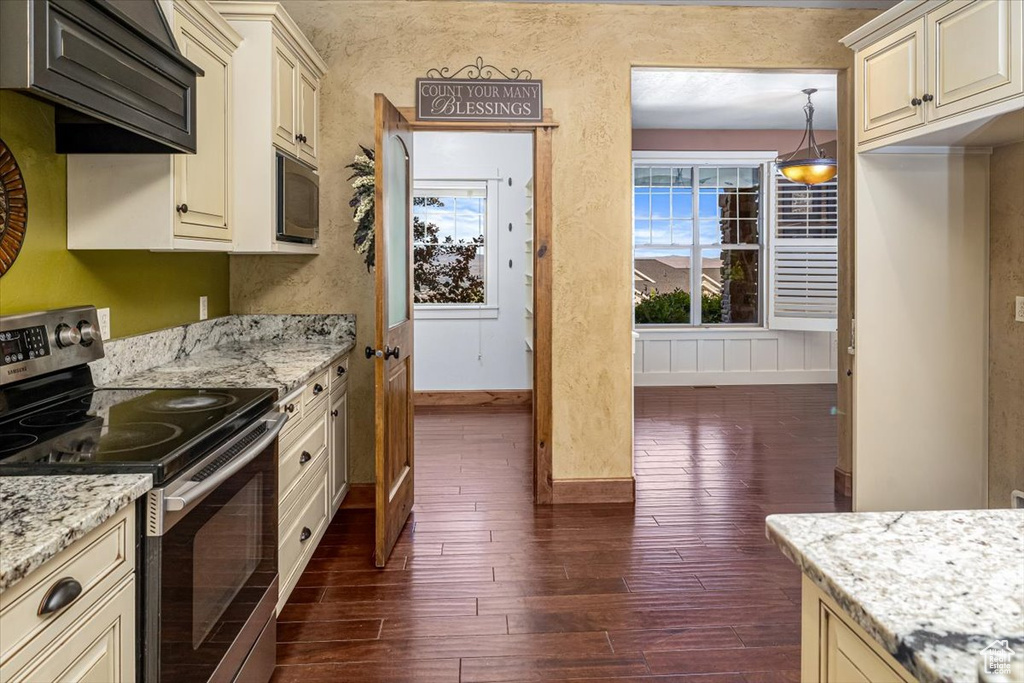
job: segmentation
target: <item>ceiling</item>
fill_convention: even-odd
[[[635,68],[632,73],[632,98],[633,128],[724,129],[762,129],[799,130],[804,128],[805,118],[802,108],[807,100],[801,89],[813,87],[820,91],[813,96],[816,129],[836,129],[836,75],[831,73],[759,72],[734,72],[711,70],[690,70],[647,68]]]
[[[891,8],[898,4],[900,0],[507,0],[513,2],[547,2],[552,1],[574,3],[603,4],[646,5],[707,6],[736,6],[790,8],[834,9],[852,9],[883,10]]]

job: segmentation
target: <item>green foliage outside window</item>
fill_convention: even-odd
[[[690,309],[691,299],[690,294],[677,288],[670,292],[660,293],[655,290],[642,295],[635,305],[635,324],[686,324],[690,322]],[[702,292],[701,303],[702,324],[711,324],[720,323],[722,319],[722,295],[712,295]]]

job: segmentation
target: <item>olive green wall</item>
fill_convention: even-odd
[[[210,317],[227,315],[229,306],[229,268],[227,255],[158,253],[139,251],[68,251],[66,247],[66,157],[54,153],[54,109],[49,105],[8,90],[0,93],[0,135],[15,156],[25,179],[28,197],[28,221],[24,246],[10,271],[0,279],[0,313],[7,314],[85,304],[111,308],[111,330],[114,337],[126,336],[198,320],[200,295],[207,295]]]

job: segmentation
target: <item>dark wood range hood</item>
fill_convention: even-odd
[[[56,152],[61,153],[194,153],[196,149],[196,79],[203,71],[182,56],[157,0],[0,0],[0,88],[18,90],[56,104]]]

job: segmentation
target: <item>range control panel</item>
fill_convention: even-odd
[[[85,306],[49,311],[0,317],[0,385],[6,385],[90,362],[103,357],[103,348],[95,306]]]
[[[3,365],[44,357],[50,354],[49,334],[44,326],[31,327],[0,332],[0,353]]]

